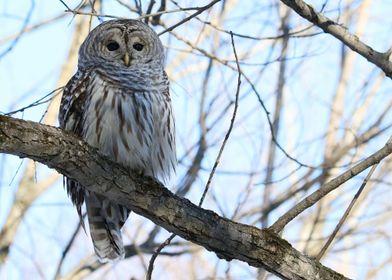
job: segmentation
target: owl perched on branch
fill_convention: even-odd
[[[73,132],[107,156],[130,170],[163,180],[167,179],[176,166],[175,139],[175,130],[167,75],[164,70],[164,49],[156,33],[148,25],[136,20],[112,20],[103,23],[92,30],[81,46],[79,52],[78,70],[65,87],[60,107],[59,120],[61,128]],[[86,190],[77,182],[66,178],[67,191],[81,218],[81,206],[85,202],[91,237],[97,255],[101,261],[116,260],[124,257],[124,248],[120,231],[130,212],[127,208],[98,194]]]

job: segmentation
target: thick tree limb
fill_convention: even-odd
[[[390,49],[384,53],[379,52],[362,42],[356,35],[350,33],[347,28],[326,17],[320,13],[316,12],[312,6],[301,0],[280,0],[285,4],[294,10],[299,15],[321,28],[325,32],[330,34],[339,40],[351,49],[359,54],[372,63],[381,68],[388,77],[392,78],[392,63],[389,59],[392,49]]]
[[[219,257],[227,260],[236,259],[243,261],[254,267],[262,267],[280,277],[284,279],[347,279],[342,275],[326,267],[295,250],[290,244],[268,229],[261,230],[251,226],[240,224],[219,216],[214,212],[200,208],[184,198],[180,198],[152,179],[129,173],[119,165],[110,161],[79,139],[70,134],[53,127],[47,126],[32,122],[0,116],[0,152],[11,154],[21,157],[27,157],[40,162],[81,183],[85,188],[102,194],[128,207],[133,211],[148,218],[155,223],[184,238],[215,252]]]

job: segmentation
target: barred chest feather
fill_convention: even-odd
[[[140,90],[133,90],[129,88],[121,88],[102,79],[97,73],[91,77],[87,91],[87,98],[84,109],[81,135],[89,144],[98,148],[101,152],[130,169],[143,172],[144,175],[152,176],[164,180],[168,178],[176,163],[175,146],[175,131],[168,88],[164,92],[160,89]]]

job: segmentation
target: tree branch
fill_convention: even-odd
[[[391,49],[384,53],[379,52],[373,49],[369,46],[361,41],[356,35],[350,33],[347,28],[342,25],[337,23],[320,13],[316,12],[312,6],[301,0],[280,0],[285,4],[294,10],[299,15],[316,25],[326,33],[330,34],[339,40],[355,52],[356,52],[372,63],[381,68],[388,77],[392,78],[392,62],[388,60],[391,54]]]
[[[127,172],[124,168],[101,155],[93,148],[71,134],[56,128],[28,121],[0,116],[0,152],[15,155],[23,158],[27,157],[40,162],[81,183],[86,189],[102,194],[119,203],[125,205],[133,211],[147,218],[171,232],[215,252],[219,257],[227,260],[236,259],[243,261],[254,267],[262,267],[283,279],[347,279],[342,275],[326,267],[295,250],[290,244],[268,229],[261,230],[254,227],[234,222],[230,220],[219,216],[214,212],[200,208],[186,199],[176,196],[162,185],[151,178],[139,176],[133,173]]]
[[[330,181],[303,199],[284,214],[270,227],[273,231],[279,233],[287,224],[304,211],[312,206],[319,201],[328,194],[355,176],[359,174],[368,168],[380,162],[385,158],[392,154],[392,136],[384,146],[384,147],[374,153]]]

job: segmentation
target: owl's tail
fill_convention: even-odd
[[[101,262],[113,261],[122,259],[124,256],[124,249],[121,234],[121,228],[125,222],[129,214],[129,210],[122,206],[114,203],[102,196],[92,192],[88,192],[85,197],[86,207],[91,236],[96,254]]]

